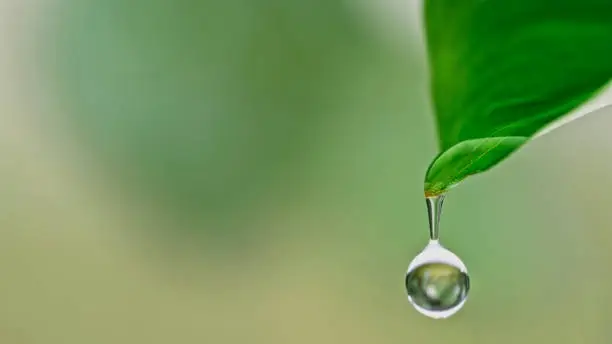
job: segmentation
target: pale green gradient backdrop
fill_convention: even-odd
[[[470,343],[610,343],[612,308],[610,265],[612,258],[611,211],[612,165],[611,110],[590,116],[538,139],[488,174],[470,179],[449,194],[442,217],[442,242],[462,257],[470,270],[473,286],[467,306],[451,320],[431,321],[415,312],[406,300],[402,279],[409,262],[426,243],[427,225],[422,189],[423,172],[436,152],[433,122],[428,103],[425,56],[417,26],[413,3],[333,3],[334,16],[317,10],[317,1],[303,9],[279,10],[280,2],[264,1],[247,7],[265,17],[268,10],[301,38],[316,35],[303,44],[316,48],[321,37],[328,37],[324,47],[336,46],[331,58],[300,72],[304,65],[286,61],[242,65],[239,73],[224,65],[235,56],[219,53],[207,68],[221,72],[242,95],[265,98],[266,103],[232,103],[232,87],[207,91],[178,82],[170,129],[181,138],[182,122],[208,115],[207,111],[187,111],[196,101],[181,108],[181,92],[213,96],[223,110],[215,114],[231,123],[215,135],[224,139],[236,132],[232,124],[267,122],[245,142],[236,134],[234,145],[193,144],[193,156],[142,141],[160,129],[159,125],[120,126],[133,113],[109,110],[109,105],[82,104],[86,92],[112,93],[103,82],[75,85],[75,76],[95,76],[97,66],[61,61],[70,32],[53,30],[69,22],[71,1],[0,0],[0,188],[0,343],[88,344],[105,343]],[[200,152],[214,152],[213,157],[249,158],[245,173],[235,173],[236,166],[220,158],[210,167],[198,159]],[[186,170],[168,176],[146,173],[167,165],[178,160]],[[258,57],[283,56],[287,44],[277,44],[269,56],[265,47],[256,50]],[[236,3],[231,16],[217,18],[219,25],[232,25],[242,8]],[[216,43],[214,30],[201,39],[200,54],[206,56],[208,43]],[[321,59],[321,49],[296,53],[305,61]],[[80,46],[81,56],[95,56],[97,41]],[[135,144],[147,161],[123,157]],[[278,62],[285,69],[277,78],[264,77]],[[152,14],[143,9],[132,12],[132,18],[146,18]],[[177,22],[187,13],[160,12]],[[349,47],[337,46],[345,34],[354,39]],[[340,66],[342,72],[329,77],[328,66]],[[133,103],[156,101],[145,93]],[[80,6],[100,6],[104,0],[82,2]],[[329,32],[315,33],[326,19]],[[248,193],[223,182],[248,186]],[[311,16],[304,22],[295,21],[302,12]],[[190,178],[191,188],[174,176]],[[285,130],[302,126],[308,128],[287,134]],[[197,171],[215,170],[214,178]],[[111,114],[120,119],[108,127]],[[292,96],[306,90],[310,97]],[[247,67],[262,68],[250,74]],[[277,107],[282,113],[266,112]]]

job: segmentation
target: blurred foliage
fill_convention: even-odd
[[[57,42],[58,80],[72,116],[71,124],[86,146],[101,157],[121,178],[126,188],[137,190],[189,221],[233,221],[244,212],[257,207],[259,200],[279,188],[294,184],[297,189],[308,185],[295,179],[297,174],[309,169],[321,132],[348,116],[358,120],[360,113],[346,114],[347,104],[383,104],[385,91],[367,96],[379,98],[373,101],[352,96],[364,71],[405,70],[412,64],[410,56],[387,49],[356,18],[345,2],[321,0],[305,2],[291,2],[276,0],[246,1],[171,1],[77,0],[65,1],[59,10],[61,26],[54,38]],[[406,74],[395,72],[398,79]]]

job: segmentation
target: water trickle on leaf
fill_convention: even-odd
[[[470,282],[466,267],[459,257],[441,245],[439,241],[439,224],[444,195],[426,198],[429,219],[429,231],[430,241],[423,251],[416,256],[409,266],[405,280],[405,284],[409,300],[416,310],[429,317],[436,319],[447,318],[460,310],[466,301],[470,287]]]

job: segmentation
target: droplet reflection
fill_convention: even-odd
[[[448,317],[459,311],[463,306],[467,298],[470,286],[469,277],[465,265],[455,254],[440,245],[438,241],[434,240],[410,263],[406,276],[405,283],[409,301],[421,313],[432,318],[439,319]]]

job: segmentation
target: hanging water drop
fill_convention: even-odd
[[[423,251],[417,255],[409,265],[405,280],[405,284],[409,300],[418,312],[430,317],[437,319],[449,317],[461,309],[466,301],[470,287],[470,282],[466,267],[459,257],[441,245],[439,241],[439,224],[444,195],[429,197],[426,200],[429,218],[429,231],[430,241]]]
[[[427,247],[411,262],[406,275],[405,283],[409,301],[421,314],[437,319],[449,317],[461,309],[467,299],[470,286],[470,282],[466,267],[458,257],[435,241],[431,241]]]

